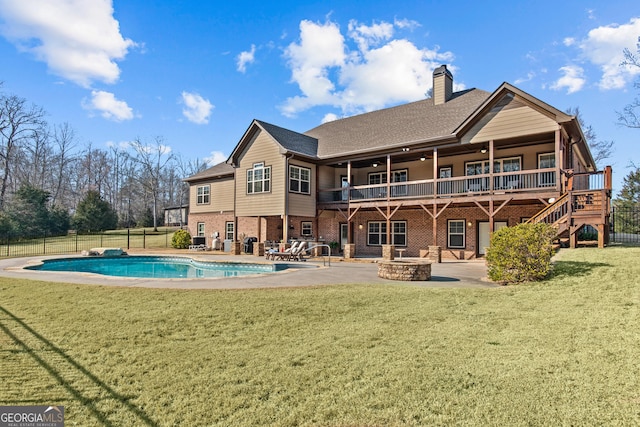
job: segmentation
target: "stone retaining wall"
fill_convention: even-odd
[[[425,262],[399,261],[380,261],[378,264],[378,277],[391,280],[408,281],[426,281],[431,280],[431,263]]]

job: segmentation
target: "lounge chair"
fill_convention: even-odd
[[[296,250],[300,242],[296,241],[292,243],[291,247],[287,248],[286,250],[282,252],[271,250],[265,251],[265,255],[266,259],[275,260],[279,260],[290,259],[291,253],[292,251]]]
[[[296,249],[291,251],[290,255],[289,260],[294,259],[292,260],[303,261],[303,256],[306,251],[307,242],[302,242]]]

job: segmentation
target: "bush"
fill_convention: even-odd
[[[540,280],[546,277],[551,267],[551,258],[554,252],[552,243],[557,233],[555,229],[547,224],[542,223],[538,224],[520,224],[516,226],[503,228],[493,234],[486,256],[489,279],[504,284]]]
[[[178,249],[184,249],[188,248],[191,243],[191,237],[190,233],[186,230],[181,229],[176,231],[173,235],[171,243],[171,247]]]
[[[99,192],[94,190],[89,190],[82,200],[78,204],[75,214],[72,220],[73,227],[79,232],[93,232],[116,229],[118,217],[116,212],[112,207],[109,202],[103,200]]]

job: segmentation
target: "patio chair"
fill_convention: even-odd
[[[305,260],[303,258],[304,254],[306,251],[307,242],[302,242],[296,249],[291,251],[290,253],[289,260],[293,259],[294,260],[301,261]]]
[[[300,242],[296,241],[292,243],[291,247],[287,248],[286,250],[282,252],[269,250],[270,251],[265,251],[265,257],[269,260],[279,260],[290,259],[291,253],[292,251],[296,250]]]

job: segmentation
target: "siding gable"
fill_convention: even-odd
[[[519,99],[518,97],[508,94],[499,100],[494,107],[462,136],[461,141],[463,144],[474,143],[480,143],[492,140],[497,140],[511,138],[521,136],[538,134],[556,131],[559,127],[558,123],[553,119]]]
[[[260,129],[239,155],[236,176],[237,181],[236,190],[236,216],[257,216],[280,215],[284,213],[285,182],[284,157],[280,152],[280,145],[267,133]],[[271,167],[271,187],[269,192],[253,194],[247,194],[247,170],[252,168],[257,162]]]

